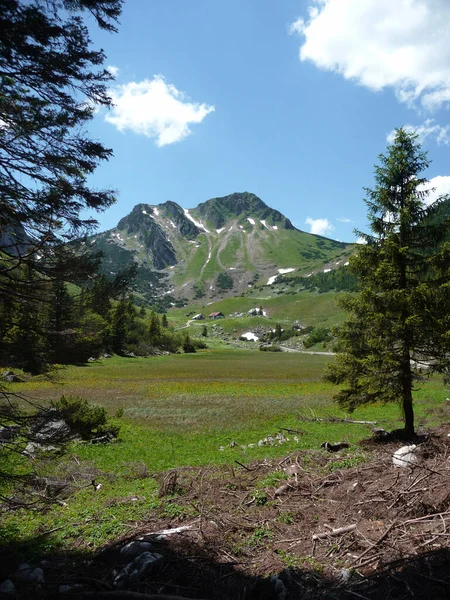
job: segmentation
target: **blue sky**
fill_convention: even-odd
[[[442,194],[450,191],[450,128],[449,124],[450,90],[450,2],[444,0],[226,0],[125,0],[119,33],[113,35],[90,28],[94,45],[105,49],[108,65],[117,78],[110,88],[116,108],[97,113],[89,128],[92,135],[114,150],[114,158],[97,170],[92,182],[96,187],[107,186],[118,190],[116,206],[97,216],[102,230],[112,227],[138,203],[158,204],[170,199],[189,209],[206,200],[238,191],[251,191],[287,216],[298,228],[344,241],[355,241],[354,228],[366,229],[366,210],[363,187],[373,185],[373,168],[379,153],[385,151],[389,134],[395,127],[407,125],[417,129],[433,163],[426,175]]]

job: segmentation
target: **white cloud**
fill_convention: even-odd
[[[160,147],[177,142],[188,136],[191,132],[189,125],[193,123],[200,123],[207,115],[215,110],[214,106],[190,102],[188,98],[172,84],[168,84],[161,75],[155,75],[151,81],[147,79],[141,82],[133,82],[113,88],[109,92],[115,105],[109,114],[105,116],[105,120],[116,126],[119,131],[131,130],[135,133],[156,139],[156,145]]]
[[[356,241],[354,242],[357,244],[363,245],[367,244],[367,240],[366,239],[362,237],[358,237]]]
[[[353,221],[351,219],[347,218],[337,218],[337,221],[344,223],[352,223]]]
[[[441,196],[449,194],[450,196],[450,176],[437,176],[431,179],[430,179],[428,183],[420,187],[419,189],[424,190],[433,190],[435,191],[430,191],[429,195],[423,200],[427,205],[431,204],[435,201]]]
[[[305,19],[299,18],[291,25],[290,32],[300,34],[304,39],[300,52],[300,60],[311,61],[319,68],[340,73],[344,78],[354,80],[375,92],[388,87],[393,88],[399,101],[404,102],[411,106],[420,103],[427,109],[432,110],[450,102],[450,45],[449,40],[450,18],[450,2],[446,0],[309,0],[309,16]]]
[[[112,65],[108,65],[107,67],[106,65],[106,70],[110,72],[113,77],[117,77],[117,76],[119,72],[119,67]]]
[[[435,119],[428,119],[420,125],[414,126],[409,124],[404,126],[404,129],[409,132],[416,132],[419,136],[419,140],[422,144],[427,138],[435,138],[438,144],[443,144],[447,145],[450,144],[450,126],[442,126],[436,123]],[[395,130],[392,130],[387,136],[387,143],[392,144],[395,138]]]
[[[317,219],[313,219],[308,217],[305,222],[310,228],[310,233],[318,235],[324,235],[333,231],[334,229],[330,222],[326,218],[322,219],[321,218]]]

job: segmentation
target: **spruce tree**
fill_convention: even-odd
[[[432,372],[447,373],[450,367],[450,267],[449,220],[436,220],[436,214],[445,196],[427,206],[426,202],[431,190],[422,174],[429,165],[426,153],[421,150],[417,135],[398,128],[394,141],[375,168],[375,188],[365,190],[371,234],[361,234],[365,242],[350,260],[350,268],[360,279],[360,292],[343,296],[340,304],[349,313],[348,320],[336,331],[343,350],[329,368],[326,378],[336,384],[346,384],[335,397],[342,407],[351,411],[363,404],[377,402],[398,402],[403,412],[405,438],[409,439],[415,435],[412,391],[416,383]]]
[[[161,339],[161,326],[159,318],[156,312],[152,311],[150,315],[150,321],[148,331],[148,336],[149,344],[154,347],[158,347],[160,343]]]
[[[129,317],[127,302],[123,297],[116,305],[112,312],[111,325],[111,340],[112,348],[115,353],[120,353],[123,351],[126,338],[127,329],[127,325]]]
[[[16,271],[27,267],[35,270],[35,281],[70,280],[70,272],[76,263],[88,271],[85,257],[77,260],[65,243],[92,230],[97,222],[84,211],[100,211],[111,205],[116,198],[111,190],[96,190],[91,187],[89,178],[98,165],[112,156],[112,151],[88,135],[86,127],[98,106],[111,106],[107,88],[112,76],[102,65],[105,59],[103,51],[94,49],[83,16],[93,16],[100,28],[113,31],[121,10],[122,0],[0,0],[0,28],[2,32],[0,51],[0,171],[1,192],[0,215],[0,303],[9,298],[35,300],[34,289],[29,287],[26,280],[17,280]]]

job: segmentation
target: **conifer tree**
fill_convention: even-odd
[[[89,305],[92,310],[107,320],[111,309],[111,303],[110,299],[111,295],[111,291],[110,286],[104,274],[97,278],[96,278],[89,293]]]
[[[87,181],[98,165],[112,156],[112,151],[88,136],[86,126],[98,106],[111,106],[107,86],[112,76],[102,65],[105,58],[103,51],[93,49],[88,30],[83,19],[83,13],[92,15],[101,29],[113,31],[121,10],[122,0],[0,0],[0,28],[3,34],[0,49],[0,175],[1,187],[0,218],[0,304],[8,299],[41,302],[26,278],[16,276],[25,267],[34,271],[34,282],[63,281],[71,280],[71,271],[83,269],[85,276],[92,265],[86,256],[78,257],[65,243],[90,231],[96,224],[95,220],[82,211],[100,211],[111,205],[116,198],[111,190],[94,190]]]
[[[360,280],[360,292],[344,296],[340,304],[349,313],[348,320],[336,331],[343,350],[329,368],[327,379],[337,384],[346,384],[335,397],[342,407],[351,411],[360,405],[379,401],[399,403],[403,413],[405,438],[414,437],[413,387],[426,375],[434,372],[447,373],[450,367],[450,246],[447,241],[450,233],[449,219],[439,221],[435,218],[444,197],[427,206],[426,202],[431,190],[422,173],[430,165],[426,154],[422,151],[416,135],[399,128],[394,140],[375,168],[375,188],[366,190],[371,234],[361,234],[365,242],[350,261],[350,267]]]
[[[112,312],[111,325],[111,341],[113,352],[119,353],[123,351],[126,337],[127,328],[127,324],[129,317],[129,311],[127,302],[123,297],[117,304]]]
[[[183,341],[183,351],[186,353],[196,353],[196,351],[195,347],[191,341],[189,334],[186,334],[186,335]]]
[[[149,345],[156,347],[159,345],[161,337],[161,326],[159,318],[156,312],[152,311],[150,315],[150,320],[148,332]]]

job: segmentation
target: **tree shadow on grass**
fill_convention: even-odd
[[[194,599],[223,600],[278,600],[291,599],[314,600],[353,600],[357,598],[365,600],[398,600],[402,599],[429,600],[443,600],[450,597],[450,549],[446,548],[393,562],[365,578],[359,573],[342,572],[341,577],[336,577],[311,569],[286,569],[280,573],[280,565],[275,562],[256,565],[248,557],[242,562],[236,562],[217,552],[211,541],[200,542],[193,540],[189,534],[180,533],[158,540],[153,537],[142,536],[151,543],[150,551],[163,557],[136,580],[128,580],[121,589],[113,581],[131,558],[124,559],[119,550],[130,540],[114,543],[97,552],[51,549],[48,536],[12,543],[0,549],[0,582],[10,577],[16,588],[16,596],[0,596],[0,598],[34,599],[67,599],[108,598],[122,600],[133,597],[129,592],[147,595],[158,594]],[[44,583],[20,582],[17,572],[18,565],[24,562],[43,569]],[[275,578],[252,575],[256,568],[256,572],[280,576]]]

